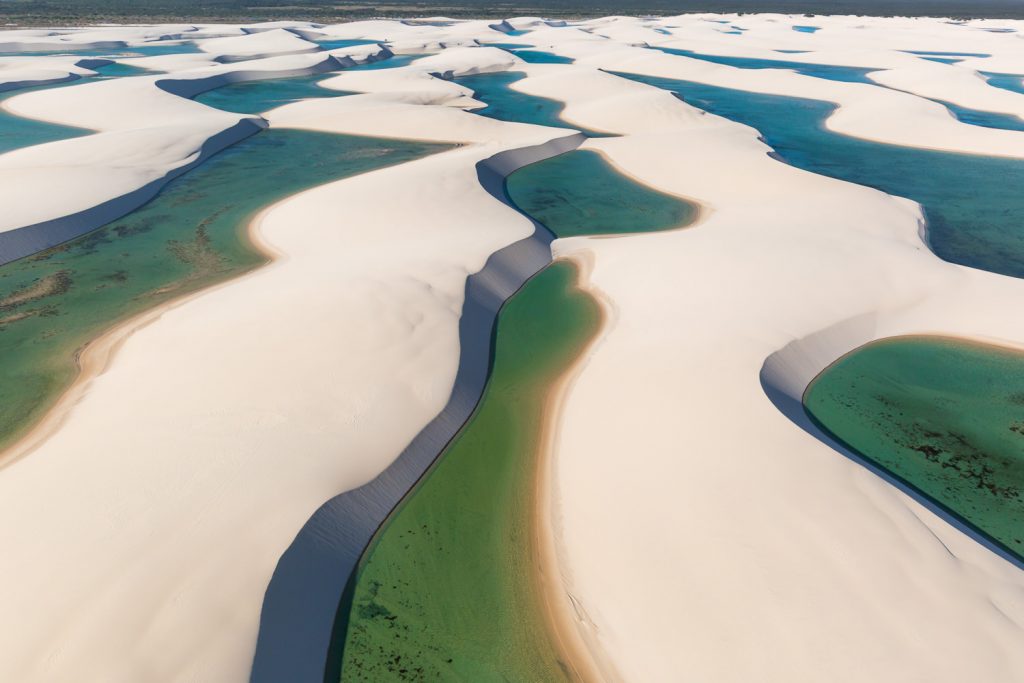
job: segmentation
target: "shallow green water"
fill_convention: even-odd
[[[689,223],[697,216],[697,206],[677,197],[661,193],[620,174],[599,153],[588,150],[575,150],[524,167],[509,175],[506,182],[507,195],[519,208],[545,225],[558,237],[649,232],[677,228]]]
[[[1024,352],[936,337],[903,337],[871,343],[845,356],[818,376],[804,395],[805,408],[816,422],[842,442],[946,507],[1015,553],[1024,558]]]
[[[790,97],[759,94],[679,80],[624,74],[618,75],[679,93],[694,106],[756,128],[784,161],[796,167],[878,189],[919,202],[926,209],[928,243],[938,256],[950,262],[1017,277],[1024,277],[1024,198],[1018,190],[1024,186],[1024,160],[1008,159],[919,149],[866,141],[828,131],[822,124],[836,106],[826,102]]]
[[[442,145],[337,135],[307,131],[270,129],[238,143],[171,183],[152,201],[122,219],[58,247],[0,267],[0,445],[5,443],[40,417],[76,374],[74,351],[114,323],[167,300],[226,279],[264,262],[264,257],[252,249],[243,230],[257,211],[287,196],[316,185],[423,156],[449,147]]]
[[[137,76],[156,73],[154,71],[135,66],[116,62],[93,69],[103,77],[108,78]],[[101,79],[93,78],[94,81]]]
[[[423,480],[392,513],[361,562],[347,609],[347,629],[343,649],[342,680],[542,681],[573,680],[552,644],[539,589],[533,494],[546,394],[596,332],[600,314],[597,302],[575,287],[575,265],[557,261],[532,279],[506,303],[499,316],[491,377],[476,411]],[[522,168],[507,178],[507,193],[520,209],[544,223],[558,236],[639,232],[681,227],[696,218],[696,207],[683,200],[656,192],[617,173],[598,152],[573,151]]]
[[[557,262],[530,280],[502,309],[496,330],[493,370],[478,409],[427,474],[390,517],[360,564],[343,653],[342,681],[462,681],[482,683],[502,681],[533,682],[571,680],[551,642],[536,579],[535,500],[528,492],[534,487],[546,393],[596,333],[600,314],[597,302],[575,287],[576,267],[567,262]]]

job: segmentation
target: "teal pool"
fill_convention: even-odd
[[[666,53],[746,69],[767,69],[771,68],[788,69],[804,75],[840,82],[862,83],[878,87],[887,87],[878,84],[868,78],[868,74],[879,69],[818,64],[811,64],[782,60],[700,54],[687,50],[668,48],[654,48]],[[972,109],[941,100],[933,100],[945,106],[953,116],[962,122],[972,125],[1005,130],[1024,131],[1024,120],[1016,116]],[[941,57],[924,57],[931,60],[952,63],[960,60]]]
[[[0,154],[29,146],[87,135],[94,131],[86,129],[61,125],[15,115],[2,107],[3,100],[34,90],[47,89],[70,86],[82,82],[82,78],[57,84],[40,86],[15,90],[0,96]]]
[[[825,130],[823,123],[836,107],[829,102],[760,94],[672,79],[620,74],[618,75],[675,92],[694,106],[756,128],[781,159],[798,168],[871,187],[917,201],[924,207],[928,223],[928,240],[934,252],[947,261],[1016,277],[1024,277],[1024,202],[1017,190],[1024,182],[1024,161],[918,149],[866,141]]]
[[[199,94],[194,98],[197,102],[226,111],[249,114],[259,114],[300,99],[334,97],[349,94],[345,92],[321,87],[317,84],[324,80],[336,76],[337,72],[287,78],[243,82],[224,86]]]
[[[585,130],[567,123],[560,118],[564,105],[560,102],[515,91],[509,86],[527,76],[522,72],[510,71],[475,75],[456,78],[455,82],[473,90],[475,99],[482,101],[488,106],[484,109],[476,110],[477,114],[500,120],[580,130],[590,136],[601,137],[608,134],[595,131]]]
[[[382,41],[358,39],[341,39],[337,40],[319,40],[315,42],[324,50],[330,50],[348,47],[377,44]]]
[[[983,72],[982,75],[985,76],[989,85],[1024,95],[1024,76],[1017,74],[996,74]]]

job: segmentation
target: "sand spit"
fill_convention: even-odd
[[[0,471],[0,547],[13,559],[1,570],[0,677],[6,680],[322,680],[336,596],[367,535],[468,414],[485,376],[485,334],[503,297],[550,257],[530,221],[501,201],[501,177],[530,160],[578,145],[600,152],[628,176],[706,207],[693,229],[608,239],[556,240],[554,254],[587,263],[587,285],[609,308],[609,323],[566,390],[552,439],[551,514],[562,588],[593,655],[624,680],[804,681],[1017,681],[1024,675],[1024,572],[795,423],[765,394],[798,396],[817,369],[864,342],[894,334],[937,333],[1020,344],[1024,322],[1009,314],[1024,295],[1022,282],[942,262],[921,241],[921,209],[911,202],[792,168],[769,157],[756,131],[695,109],[667,93],[601,71],[626,71],[837,103],[829,129],[892,144],[1021,158],[1024,135],[962,124],[931,98],[1016,114],[1019,98],[989,92],[977,72],[1014,73],[1023,24],[845,17],[695,15],[649,20],[620,17],[568,24],[524,17],[503,23],[454,21],[109,28],[7,36],[8,44],[132,44],[165,36],[213,44],[197,57],[151,56],[177,71],[22,94],[4,102],[16,113],[96,129],[95,135],[18,150],[0,157],[6,234],[101,208],[201,158],[210,139],[262,121],[210,109],[182,97],[250,72],[308,74],[339,54],[307,50],[316,36],[393,42],[351,53],[442,51],[404,68],[341,75],[328,85],[365,94],[296,103],[267,114],[270,125],[463,143],[457,150],[318,187],[275,206],[254,229],[279,258],[268,267],[167,310],[126,338],[33,452]],[[480,104],[447,77],[510,69],[527,73],[513,88],[563,101],[565,120],[621,136],[582,141],[571,132],[495,121],[464,111]],[[875,84],[831,82],[786,71],[755,72],[650,50],[658,42],[683,49],[875,68]],[[574,65],[529,64],[485,43],[514,41],[574,58]],[[935,66],[908,50],[986,55]]]

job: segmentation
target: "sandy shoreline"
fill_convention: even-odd
[[[586,366],[590,354],[599,344],[614,320],[614,309],[611,303],[596,290],[585,285],[593,262],[585,255],[575,254],[561,260],[573,263],[576,271],[575,289],[594,300],[599,308],[599,321],[593,336],[579,352],[571,365],[565,368],[549,389],[543,408],[544,415],[536,458],[534,530],[538,570],[536,577],[543,603],[550,633],[568,665],[572,667],[575,680],[587,682],[617,683],[621,677],[593,634],[595,626],[573,597],[569,589],[568,567],[562,559],[560,522],[555,515],[555,501],[558,494],[554,473],[555,446],[559,429],[561,408],[576,379]]]
[[[270,265],[283,255],[272,247],[259,235],[259,224],[266,213],[289,197],[261,210],[248,222],[244,231],[251,247],[266,258],[264,262],[223,281],[217,282],[158,304],[151,308],[114,323],[74,352],[77,369],[76,376],[65,390],[60,393],[35,423],[26,427],[26,431],[0,452],[0,470],[28,455],[38,448],[53,434],[57,432],[70,413],[86,393],[92,380],[104,373],[110,366],[118,350],[131,335],[158,320],[166,313],[199,297],[236,282]]]

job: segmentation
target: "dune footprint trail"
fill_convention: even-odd
[[[491,373],[477,410],[430,470],[389,517],[364,555],[341,611],[342,680],[592,680],[591,655],[579,644],[574,625],[561,625],[566,598],[544,542],[551,520],[539,512],[538,480],[543,477],[545,437],[556,421],[558,392],[571,373],[571,367],[599,332],[601,310],[597,300],[577,288],[578,265],[558,260],[528,281],[502,308],[497,321]],[[556,237],[620,235],[682,228],[694,219],[697,207],[623,177],[597,152],[579,149],[532,164],[512,173],[506,180],[507,195],[517,207],[546,226]]]

